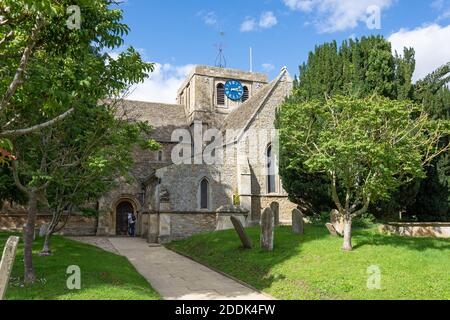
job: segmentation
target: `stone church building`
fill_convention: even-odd
[[[129,119],[146,122],[154,128],[152,137],[161,144],[160,151],[143,151],[137,148],[134,153],[135,163],[131,179],[121,179],[119,187],[105,195],[99,202],[100,215],[97,235],[125,235],[127,230],[127,213],[133,211],[137,217],[137,234],[153,242],[164,242],[185,238],[198,233],[230,228],[229,215],[238,216],[246,226],[259,224],[261,210],[274,203],[279,206],[281,222],[290,223],[291,210],[297,206],[289,201],[276,170],[277,161],[273,134],[265,135],[266,139],[258,139],[257,135],[264,136],[261,132],[273,132],[276,110],[291,91],[293,84],[287,69],[283,68],[277,78],[270,82],[264,74],[197,65],[183,83],[177,94],[177,104],[150,103],[124,100],[120,111]],[[190,161],[205,150],[207,138],[198,143],[195,137],[198,127],[202,138],[209,128],[221,133],[225,137],[218,143],[227,150],[223,160],[212,163]],[[237,89],[242,90],[240,99],[230,99],[227,93]],[[176,132],[187,132],[193,137],[192,141],[181,140]],[[239,89],[225,87],[230,82],[239,84]],[[182,163],[175,163],[174,156],[184,158]],[[179,152],[184,146],[193,152]],[[255,140],[259,141],[259,146],[254,147]],[[251,157],[260,160],[251,162]],[[211,154],[215,155],[216,149]]]

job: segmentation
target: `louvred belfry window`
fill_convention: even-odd
[[[243,93],[242,102],[244,102],[248,100],[249,98],[249,90],[247,86],[244,86],[243,89]]]
[[[216,96],[217,94],[217,105],[223,106],[224,104],[225,106],[225,92],[224,85],[220,83],[220,84],[217,85]]]

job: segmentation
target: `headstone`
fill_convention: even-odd
[[[298,209],[293,209],[292,214],[292,225],[293,233],[303,235],[304,233],[304,225],[303,216],[302,212]]]
[[[271,209],[270,208],[266,208],[263,212],[261,216],[261,234],[260,239],[261,249],[267,251],[273,251],[274,243],[274,226],[275,222],[274,219],[274,215]]]
[[[45,224],[41,225],[41,226],[39,230],[39,237],[44,237],[46,235],[49,225],[50,224]]]
[[[271,209],[274,216],[274,219],[275,227],[278,227],[280,223],[279,212],[279,203],[277,202],[272,202],[270,205],[270,209]]]
[[[7,242],[4,248],[3,254],[0,263],[0,300],[4,299],[6,291],[8,287],[9,280],[15,258],[18,244],[20,239],[17,237],[10,237]]]
[[[343,235],[344,231],[344,220],[342,216],[337,209],[333,209],[330,214],[330,221],[338,235]]]
[[[336,231],[334,227],[331,223],[327,223],[326,226],[328,230],[332,236],[336,236],[336,237],[340,235],[336,232]]]
[[[234,228],[238,235],[241,241],[244,248],[247,249],[252,249],[252,242],[251,240],[246,233],[244,228],[240,220],[233,216],[231,216],[230,219],[234,227]]]

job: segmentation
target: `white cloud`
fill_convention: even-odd
[[[261,15],[259,23],[260,28],[267,29],[277,25],[278,21],[276,17],[273,12],[269,11],[270,12],[265,12]]]
[[[450,25],[446,26],[441,26],[437,24],[433,24],[411,30],[403,29],[391,35],[388,39],[392,44],[392,49],[400,54],[403,53],[403,47],[414,47],[416,54],[416,70],[414,76],[415,81],[424,77],[446,63],[450,61]]]
[[[156,64],[154,72],[150,74],[150,77],[140,84],[135,85],[131,90],[132,92],[126,99],[133,100],[150,102],[171,103],[176,103],[176,97],[177,91],[187,76],[192,70],[194,66],[190,64],[182,66],[175,66],[171,64]]]
[[[274,70],[275,68],[276,67],[272,64],[268,63],[264,63],[263,65],[262,63],[262,67],[265,72],[270,72]]]
[[[241,32],[250,32],[255,30],[257,26],[255,19],[248,17],[247,16],[241,25],[241,29],[240,27]]]
[[[242,24],[241,25],[241,29],[240,27],[241,32],[249,32],[254,31],[260,29],[269,29],[273,27],[278,24],[278,22],[277,18],[273,12],[269,11],[265,12],[263,12],[260,16],[259,21],[258,21],[254,18],[250,17],[246,17]]]
[[[205,25],[213,27],[218,25],[218,19],[216,13],[212,11],[208,12],[200,11],[197,15],[201,17],[201,18],[205,24]]]
[[[357,27],[359,23],[363,22],[365,23],[370,15],[367,10],[375,6],[382,10],[390,7],[395,0],[283,0],[284,4],[292,10],[305,12],[313,15],[314,24],[315,24],[319,32],[326,33],[330,33],[339,31],[343,31]]]

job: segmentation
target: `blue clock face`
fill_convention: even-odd
[[[231,80],[226,82],[225,87],[225,93],[228,98],[234,101],[237,101],[241,99],[244,93],[244,89],[242,85],[239,81],[235,80]]]

